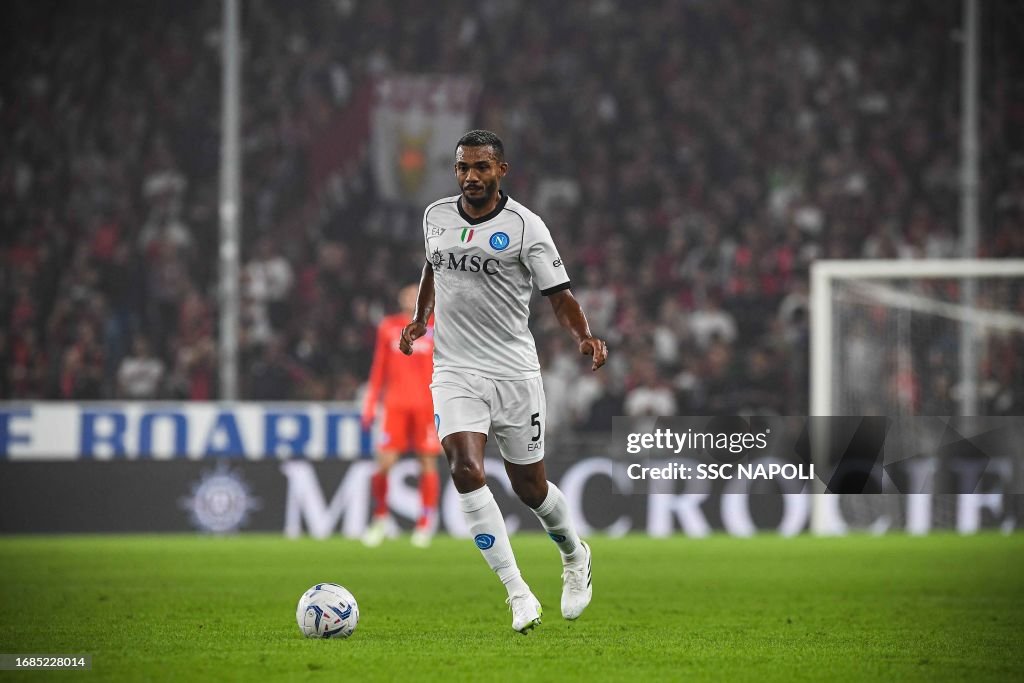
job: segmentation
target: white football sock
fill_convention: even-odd
[[[548,482],[548,494],[539,507],[533,510],[545,529],[549,536],[558,546],[563,558],[563,563],[569,563],[579,559],[576,551],[582,549],[579,537],[572,522],[567,503],[563,494],[553,483]]]
[[[522,578],[513,553],[502,514],[494,499],[489,487],[485,485],[481,488],[468,493],[459,494],[460,505],[475,542],[487,563],[503,582],[510,596],[529,592],[529,588]]]

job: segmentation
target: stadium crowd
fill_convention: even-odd
[[[512,169],[505,190],[541,213],[552,230],[593,329],[610,340],[609,371],[590,374],[546,307],[538,305],[533,327],[544,367],[551,427],[602,432],[618,414],[808,413],[808,265],[816,258],[912,258],[958,256],[959,2],[936,2],[615,2],[532,3],[519,0],[433,3],[411,0],[281,3],[251,0],[244,6],[244,152],[242,396],[251,399],[354,400],[368,373],[376,323],[421,268],[420,208],[378,200],[365,155],[315,188],[308,159],[324,131],[374,78],[385,73],[474,73],[484,85],[474,123],[503,135]],[[3,259],[0,397],[7,399],[216,399],[217,213],[220,97],[220,3],[189,1],[63,3],[51,0],[7,6],[7,68],[1,91],[0,215]],[[1024,103],[1011,101],[1014,72],[1001,48],[985,52],[981,256],[1024,256],[1024,157],[1019,146]],[[1005,398],[996,411],[1024,409],[1024,352],[1020,333],[987,345],[987,378]]]

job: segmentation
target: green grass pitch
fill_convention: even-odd
[[[578,622],[565,622],[559,614],[560,566],[555,546],[542,535],[519,535],[512,540],[524,575],[545,607],[544,623],[527,637],[511,631],[503,590],[470,541],[440,537],[429,550],[414,549],[403,538],[373,551],[341,538],[321,542],[252,534],[226,538],[184,536],[0,537],[0,653],[94,654],[92,672],[2,672],[0,677],[27,680],[212,680],[411,681],[796,680],[1024,680],[1024,535],[985,534],[971,537],[939,534],[927,537],[778,538],[593,538],[595,601]],[[318,581],[340,582],[354,592],[362,609],[360,627],[348,641],[306,640],[294,622],[295,605],[302,591]]]

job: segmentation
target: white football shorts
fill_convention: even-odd
[[[544,458],[543,442],[546,425],[546,405],[541,376],[524,380],[497,380],[449,370],[436,371],[430,387],[435,411],[435,426],[440,440],[453,433],[465,431],[487,434],[492,430],[502,457],[510,463],[522,465],[534,463]]]

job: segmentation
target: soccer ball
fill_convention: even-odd
[[[359,620],[359,609],[354,596],[346,588],[334,583],[318,583],[302,594],[297,604],[296,621],[304,636],[311,638],[347,638],[355,631]]]

